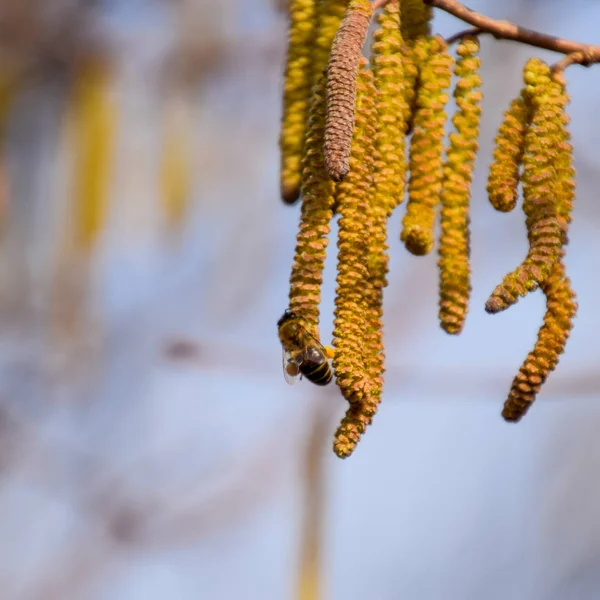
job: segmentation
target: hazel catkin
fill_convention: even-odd
[[[354,127],[356,95],[356,84],[362,48],[364,44],[373,10],[369,0],[351,0],[341,25],[334,39],[328,67],[327,94],[327,106],[325,136],[325,162],[330,178],[337,182],[342,181],[348,172],[351,146]]]
[[[378,16],[379,28],[375,31],[372,52],[373,71],[377,90],[377,108],[379,123],[376,140],[378,154],[375,166],[375,193],[378,197],[376,205],[387,205],[388,215],[404,200],[407,170],[405,137],[406,125],[405,119],[408,111],[405,98],[404,75],[404,66],[402,50],[404,42],[401,36],[399,6],[398,2],[389,2]]]
[[[502,415],[506,421],[518,422],[526,413],[532,404],[551,371],[555,369],[564,350],[572,328],[577,309],[576,297],[565,274],[563,262],[556,262],[553,267],[552,273],[540,286],[546,297],[546,311],[543,324],[538,334],[538,338],[533,350],[527,357],[514,380],[509,394],[504,406]]]
[[[420,39],[415,46],[415,54],[423,54],[419,78],[417,97],[417,107],[414,119],[414,130],[410,144],[408,196],[407,210],[403,220],[401,238],[407,250],[416,255],[427,255],[434,247],[434,228],[442,182],[443,146],[445,131],[446,115],[445,108],[449,98],[445,90],[450,86],[453,58],[448,54],[445,42],[440,37]]]
[[[457,334],[462,331],[466,317],[471,289],[469,260],[470,252],[469,213],[470,191],[478,145],[479,125],[481,113],[481,78],[479,72],[481,62],[478,56],[479,44],[475,38],[465,37],[457,48],[458,59],[455,66],[455,74],[458,78],[454,94],[457,110],[452,120],[455,131],[450,134],[450,141],[444,166],[444,176],[441,197],[441,229],[438,264],[440,276],[440,292],[439,317],[442,328],[449,334]]]
[[[371,96],[372,88],[369,83],[372,73],[362,68],[358,75],[358,94],[356,102],[356,127],[354,131],[349,173],[343,182],[337,186],[337,209],[339,214],[337,287],[335,300],[333,342],[335,353],[333,364],[337,383],[344,397],[351,403],[361,402],[368,391],[368,380],[365,362],[364,344],[366,328],[365,290],[369,274],[367,266],[367,238],[370,227],[370,205],[373,192],[373,124],[368,120],[372,118],[375,99]]]
[[[329,179],[324,166],[323,144],[325,121],[325,76],[315,87],[310,110],[309,125],[305,148],[305,155],[303,160],[301,217],[290,281],[289,308],[301,319],[309,332],[318,340],[320,293],[333,205],[333,183]]]
[[[290,0],[289,9],[289,35],[284,80],[282,120],[279,141],[281,157],[280,178],[281,197],[285,204],[294,204],[299,198],[304,143],[313,77],[311,62],[312,50],[315,33],[315,21],[317,0]]]
[[[496,210],[503,212],[510,212],[515,208],[518,196],[518,188],[525,141],[525,136],[531,117],[530,108],[526,103],[521,93],[517,98],[513,100],[505,114],[496,137],[492,163],[489,169],[487,188],[488,197],[491,204]]]
[[[351,404],[334,438],[334,451],[343,459],[350,455],[365,429],[372,419],[380,402],[383,383],[384,353],[382,332],[383,290],[386,284],[387,260],[386,230],[387,208],[385,204],[378,204],[372,177],[377,151],[374,144],[376,137],[378,96],[371,71],[363,70],[359,75],[357,86],[356,124],[352,149],[350,173],[339,188],[352,187],[352,191],[361,195],[369,202],[361,218],[368,226],[364,231],[364,260],[367,268],[362,285],[362,298],[357,298],[362,322],[362,350],[365,379],[357,393],[344,394]],[[355,173],[363,173],[363,182],[372,184],[361,188],[353,180]],[[334,367],[339,371],[343,356],[335,354]],[[340,255],[340,271],[343,266]]]
[[[312,58],[312,67],[314,74],[314,78],[315,82],[319,80],[329,61],[333,41],[342,21],[349,4],[350,0],[319,0],[317,4],[315,37]]]
[[[502,282],[493,292],[486,304],[486,312],[495,313],[505,309],[516,302],[518,298],[537,288],[549,275],[553,265],[558,259],[564,239],[565,229],[559,220],[559,199],[562,187],[557,175],[555,162],[562,152],[561,147],[564,137],[564,112],[567,100],[560,85],[553,81],[550,68],[540,59],[529,59],[524,70],[525,89],[524,98],[531,108],[532,118],[525,137],[522,180],[523,186],[523,209],[525,213],[529,244],[528,254],[516,270],[505,276]]]

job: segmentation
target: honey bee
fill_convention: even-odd
[[[278,330],[283,352],[283,363],[284,377],[289,384],[294,384],[304,376],[315,385],[326,385],[332,381],[333,374],[329,360],[333,355],[333,349],[325,347],[306,330],[296,315],[288,309],[278,321]]]

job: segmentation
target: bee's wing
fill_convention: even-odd
[[[284,378],[288,384],[293,385],[297,383],[302,377],[300,371],[300,365],[302,361],[302,357],[301,353],[292,354],[284,348],[282,348],[282,358]]]
[[[327,361],[328,359],[325,351],[320,344],[316,343],[306,347],[303,352],[303,361],[307,363],[317,364],[318,365],[323,363]]]

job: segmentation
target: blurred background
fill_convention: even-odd
[[[524,257],[526,240],[522,214],[496,214],[487,203],[484,183],[495,131],[511,98],[518,92],[523,62],[538,51],[483,38],[485,105],[472,219],[474,289],[471,316],[461,337],[448,337],[438,328],[436,257],[414,258],[399,243],[400,212],[391,220],[391,282],[385,299],[388,370],[383,407],[353,456],[345,462],[334,458],[330,441],[345,407],[334,386],[320,391],[305,381],[292,389],[284,383],[275,323],[285,308],[299,207],[285,207],[278,198],[278,133],[286,33],[285,1],[263,0],[0,0],[0,596],[7,600],[301,599],[448,600],[589,600],[600,597],[600,419],[598,186],[600,128],[596,122],[599,86],[595,71],[573,66],[568,72],[579,191],[567,261],[581,307],[567,352],[528,416],[517,426],[504,423],[499,415],[512,379],[533,343],[545,309],[542,294],[533,294],[503,315],[487,316],[482,307],[493,287]],[[511,1],[471,1],[472,8],[569,38],[594,42],[600,17],[598,2]],[[322,329],[325,340],[331,335],[335,264],[328,262]],[[464,26],[446,15],[438,15],[435,29],[448,36]]]

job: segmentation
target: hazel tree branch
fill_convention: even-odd
[[[600,46],[587,44],[569,40],[525,28],[507,21],[493,19],[470,9],[457,0],[423,0],[425,4],[444,11],[461,20],[476,29],[478,33],[492,34],[495,38],[516,41],[528,45],[571,56],[566,64],[579,64],[587,66],[600,62]]]

